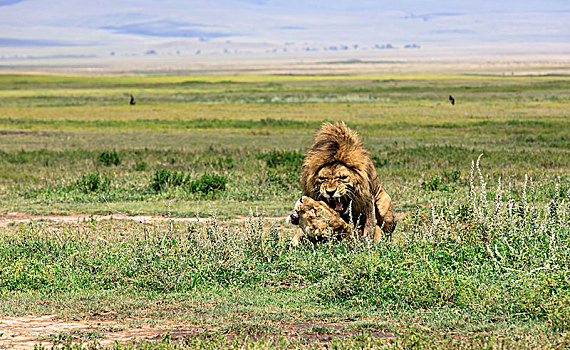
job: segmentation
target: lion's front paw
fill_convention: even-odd
[[[299,220],[300,218],[298,214],[297,213],[293,213],[286,217],[286,222],[294,225],[298,225],[299,224]]]
[[[292,212],[286,219],[286,222],[295,225],[299,225],[300,217],[300,212],[304,211],[303,210],[303,207],[302,198],[295,203],[293,214]]]

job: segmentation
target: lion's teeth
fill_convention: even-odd
[[[340,198],[337,198],[337,202],[335,208],[335,210],[340,211],[341,211],[343,206],[341,201]]]

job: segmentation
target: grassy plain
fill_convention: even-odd
[[[65,318],[96,319],[106,315],[124,323],[164,324],[164,328],[197,327],[185,337],[188,346],[216,347],[220,341],[262,347],[322,346],[435,347],[566,347],[570,339],[570,235],[568,213],[570,181],[570,78],[561,76],[407,75],[361,76],[204,76],[100,77],[44,75],[4,75],[0,77],[0,207],[4,213],[16,211],[31,214],[96,214],[121,213],[209,218],[198,223],[182,224],[171,223],[139,224],[119,221],[64,224],[42,222],[4,227],[0,235],[0,313],[6,315],[57,314]],[[289,249],[290,227],[255,216],[286,216],[299,195],[299,167],[313,134],[323,121],[343,120],[360,133],[372,155],[382,181],[395,202],[401,220],[394,241],[373,246],[361,241]],[[479,170],[470,167],[482,152]],[[127,105],[131,93],[138,99],[135,106]],[[449,105],[448,94],[455,96],[457,105]],[[176,347],[166,341],[156,346]],[[243,223],[235,217],[251,217]]]

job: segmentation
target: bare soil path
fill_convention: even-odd
[[[86,343],[97,341],[101,346],[108,347],[117,342],[124,344],[146,340],[153,341],[160,340],[167,332],[173,341],[182,342],[188,337],[203,337],[210,329],[206,326],[200,327],[185,325],[164,324],[160,327],[130,327],[125,323],[121,323],[103,318],[77,321],[58,319],[56,315],[32,315],[17,317],[0,317],[0,348],[17,349],[31,349],[40,344],[46,347],[63,343],[70,336],[74,343],[81,342]],[[297,324],[283,324],[281,336],[297,339],[303,342],[316,345],[329,343],[335,338],[343,338],[358,335],[358,330],[347,331],[346,324],[320,324],[301,323]],[[393,338],[392,334],[376,331],[368,335],[374,338]],[[314,332],[315,327],[324,327],[331,330],[331,333]],[[236,335],[227,334],[230,339]]]
[[[28,223],[32,221],[36,222],[43,221],[63,223],[74,223],[93,220],[97,221],[114,220],[129,220],[142,223],[163,222],[167,221],[178,222],[205,222],[211,219],[209,218],[200,218],[192,217],[186,218],[174,217],[170,218],[162,216],[139,215],[131,216],[119,213],[107,215],[88,215],[84,214],[66,215],[34,215],[18,212],[6,212],[1,214],[0,215],[0,227],[6,227],[10,225],[16,225],[22,223]],[[281,217],[263,217],[264,220],[277,221],[285,221],[285,216]],[[249,217],[241,217],[241,216],[231,221],[239,222],[246,221]]]
[[[115,322],[91,321],[68,321],[57,319],[55,315],[31,315],[33,316],[13,317],[4,317],[0,318],[0,348],[21,349],[33,349],[35,345],[51,346],[54,342],[61,341],[65,341],[65,336],[69,335],[77,341],[81,340],[86,342],[92,340],[97,340],[101,345],[110,346],[116,341],[124,344],[132,341],[133,337],[137,339],[157,339],[167,331],[154,328],[128,328]]]

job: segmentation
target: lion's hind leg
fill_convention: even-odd
[[[395,229],[397,223],[394,209],[391,198],[383,188],[376,194],[375,202],[375,206],[377,225],[383,229],[381,230],[389,236]],[[375,240],[377,240],[378,235],[378,231],[376,229]]]

